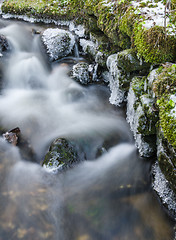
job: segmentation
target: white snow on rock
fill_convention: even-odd
[[[56,60],[65,56],[69,55],[73,49],[73,48],[75,44],[75,38],[73,34],[72,34],[68,31],[62,29],[54,28],[49,28],[43,32],[42,39],[46,47],[51,60]]]
[[[72,22],[70,22],[69,27],[69,31],[73,32],[79,37],[84,37],[85,35],[85,29],[83,25],[76,25]]]
[[[90,82],[89,73],[89,64],[87,63],[82,62],[78,63],[73,66],[72,73],[73,78],[79,82],[83,84],[88,84]]]
[[[88,53],[89,54],[95,58],[95,57],[97,53],[97,47],[95,43],[93,41],[84,39],[80,39],[80,45],[82,48],[84,53]]]
[[[149,0],[145,0],[141,1],[133,1],[131,2],[132,6],[136,8],[135,14],[139,14],[145,17],[145,20],[142,26],[148,29],[156,25],[159,26],[166,26],[170,25],[167,29],[169,33],[170,34],[174,34],[175,31],[176,33],[176,29],[173,24],[171,26],[170,21],[168,16],[169,14],[169,10],[167,7],[165,10],[165,4],[162,3],[162,1],[160,1],[157,3],[153,0],[147,1]],[[141,7],[142,3],[146,4],[146,7]]]

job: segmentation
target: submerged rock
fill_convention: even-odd
[[[3,56],[3,52],[7,51],[8,49],[9,51],[9,45],[7,40],[5,36],[4,35],[0,35],[0,56]]]
[[[22,158],[26,160],[32,161],[36,161],[36,156],[30,144],[25,138],[22,134],[20,130],[21,129],[17,127],[13,129],[5,132],[5,133],[2,134],[4,140],[13,145],[18,147]]]
[[[69,55],[72,51],[75,44],[75,37],[68,31],[61,29],[48,28],[48,29],[43,32],[42,36],[42,40],[44,44],[45,45],[50,58],[52,61],[66,56]]]
[[[70,141],[63,138],[59,138],[55,140],[54,141],[51,145],[48,152],[45,156],[45,158],[42,165],[48,170],[54,172],[56,172],[60,170],[65,170],[68,168],[74,167],[73,166],[73,165],[80,161],[79,155],[75,145]]]

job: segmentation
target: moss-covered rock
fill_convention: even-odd
[[[71,0],[66,1],[62,0],[57,1],[51,0],[47,1],[45,0],[35,1],[7,0],[3,2],[2,9],[4,13],[8,13],[31,16],[34,17],[70,20],[72,19],[76,20],[80,23],[84,23],[92,32],[103,32],[108,38],[110,43],[117,48],[124,49],[135,47],[137,54],[147,62],[154,64],[162,63],[162,62],[175,60],[176,52],[176,40],[173,27],[167,26],[167,29],[163,26],[154,25],[148,28],[145,27],[144,20],[148,21],[149,17],[146,13],[142,11],[142,3],[136,3],[140,6],[136,7],[134,2],[128,0],[122,1],[112,1],[108,0],[106,3],[101,0],[85,1]],[[170,11],[170,24],[174,25],[175,17],[174,11]],[[151,4],[147,2],[144,6],[150,8]],[[174,1],[171,6],[174,10],[175,3]],[[151,6],[152,8],[157,7],[157,3]]]
[[[138,71],[142,69],[148,68],[149,66],[149,64],[144,63],[142,59],[141,59],[137,56],[137,52],[133,49],[127,49],[118,53],[117,54],[117,66],[122,69],[126,72],[129,73],[129,72]]]
[[[176,109],[175,108],[176,100],[175,96],[176,86],[176,64],[167,63],[156,70],[156,74],[152,83],[153,90],[157,98],[156,102],[158,107],[159,113],[159,117],[158,132],[157,136],[158,140],[157,148],[158,148],[157,152],[159,164],[161,170],[165,176],[174,191],[176,192],[175,180],[176,176],[175,174],[176,162],[175,154],[176,148],[176,118],[175,113]]]
[[[134,31],[134,44],[139,56],[143,58],[147,62],[154,64],[160,63],[168,61],[174,61],[176,58],[176,39],[174,35],[166,35],[164,27],[156,26],[153,27],[149,29],[144,28],[140,23],[136,23],[136,25]]]
[[[127,120],[133,133],[135,140],[136,145],[139,150],[140,155],[144,157],[148,157],[153,156],[156,152],[156,144],[155,139],[156,141],[155,132],[155,126],[157,119],[153,119],[148,117],[147,112],[146,110],[150,108],[150,104],[145,102],[144,99],[145,98],[147,93],[146,92],[144,86],[144,79],[146,78],[140,77],[134,77],[132,80],[128,94],[127,99]],[[149,101],[152,102],[152,99]],[[140,96],[142,95],[143,97]]]
[[[157,154],[158,158],[159,166],[161,170],[164,174],[166,179],[168,180],[169,184],[175,193],[176,193],[176,170],[175,172],[176,166],[176,152],[174,148],[172,146],[167,140],[164,136],[164,134],[161,127],[160,127],[158,132],[157,139]]]
[[[70,13],[67,2],[63,0],[57,1],[52,0],[48,1],[44,0],[35,0],[37,1],[29,0],[23,0],[25,1],[17,0],[4,0],[2,6],[2,10],[4,13],[8,13],[21,15],[25,15],[31,17],[35,17],[39,18],[43,17],[45,18],[62,19],[66,19],[64,18],[70,19]]]
[[[47,169],[53,171],[64,170],[68,168],[73,167],[74,164],[80,160],[78,156],[78,153],[76,147],[73,143],[68,140],[61,138],[59,138],[55,140],[54,141],[51,145],[47,154],[46,154],[42,165]]]
[[[154,90],[156,97],[157,95],[157,103],[159,108],[159,112],[160,124],[164,134],[164,136],[172,146],[176,149],[176,140],[175,142],[176,136],[176,126],[175,107],[175,101],[176,103],[174,96],[176,89],[176,65],[174,64],[166,64],[164,67],[159,69],[160,73],[159,72],[157,78],[153,83],[153,92]]]
[[[176,64],[168,63],[165,64],[159,68],[158,68],[155,76],[155,80],[153,81],[152,86],[153,91],[158,98],[162,97],[164,95],[175,93],[176,87]]]

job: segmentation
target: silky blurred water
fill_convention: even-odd
[[[37,159],[36,163],[27,161],[22,157],[18,147],[12,146],[1,138],[0,145],[0,240],[11,239],[40,240],[44,239],[57,240],[162,240],[173,240],[172,224],[163,211],[154,197],[150,188],[150,163],[139,158],[133,143],[132,136],[121,110],[113,108],[109,103],[109,91],[106,87],[95,85],[84,87],[73,81],[68,75],[69,65],[56,64],[52,67],[48,63],[41,47],[40,36],[32,34],[31,27],[20,23],[11,24],[1,28],[0,33],[7,37],[11,50],[4,58],[2,66],[2,88],[0,98],[0,126],[6,130],[19,127],[25,139],[29,141]],[[52,141],[60,137],[88,143],[87,159],[66,172],[55,174],[49,173],[39,164]],[[113,139],[109,149],[100,157],[96,156],[95,149],[105,141],[109,141]]]

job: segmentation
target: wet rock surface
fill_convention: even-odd
[[[4,35],[0,35],[0,54],[3,55],[3,51],[4,52],[10,49],[10,47],[6,38]]]
[[[81,160],[78,153],[78,149],[76,149],[76,146],[70,141],[62,138],[58,138],[52,143],[49,149],[49,151],[46,155],[42,165],[47,169],[52,171],[55,172],[59,171],[60,170],[65,170],[72,167],[77,163],[81,161]]]

